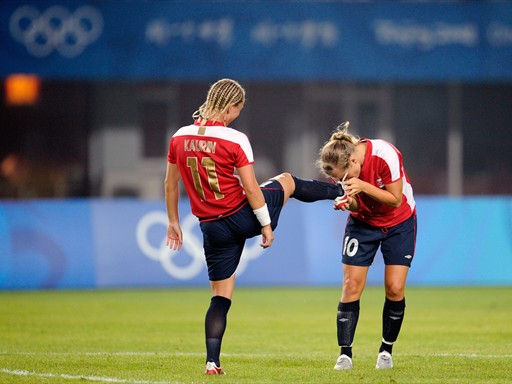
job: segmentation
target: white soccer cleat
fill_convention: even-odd
[[[348,356],[344,354],[343,354],[338,357],[338,358],[336,363],[334,367],[334,370],[348,370],[352,369],[353,364],[352,363],[352,359]]]
[[[210,375],[214,375],[225,374],[225,373],[221,368],[216,366],[215,362],[207,362],[206,365],[205,374]]]
[[[334,209],[337,210],[341,209],[347,202],[348,201],[348,197],[345,190],[345,186],[344,182],[348,174],[349,173],[345,173],[345,174],[341,181],[336,182],[341,188],[343,192],[343,194],[339,196],[334,199]]]
[[[376,366],[377,369],[389,369],[393,367],[392,356],[389,352],[385,351],[381,351],[378,355]]]
[[[334,199],[334,208],[335,210],[339,210],[347,203],[348,199],[346,194],[342,196],[338,196],[338,197]]]

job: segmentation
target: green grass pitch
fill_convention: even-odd
[[[375,363],[381,336],[381,313],[384,299],[382,287],[368,287],[362,297],[360,318],[354,344],[354,368],[350,371],[334,371],[333,367],[339,352],[336,337],[336,310],[340,292],[338,288],[244,288],[238,287],[235,292],[222,349],[221,361],[227,376],[204,376],[204,317],[210,296],[208,288],[127,290],[0,292],[0,383],[77,383],[180,384],[203,383],[437,383],[512,383],[512,287],[433,288],[411,287],[407,290],[407,310],[401,334],[394,348],[394,369],[384,371],[375,370]]]

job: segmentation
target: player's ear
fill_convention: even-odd
[[[229,106],[225,109],[223,121],[225,126],[227,126],[234,120],[233,117],[232,117],[234,104],[229,104]]]
[[[232,111],[234,104],[229,104],[225,111],[225,115],[230,115]]]

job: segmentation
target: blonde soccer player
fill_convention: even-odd
[[[192,213],[199,219],[212,296],[205,318],[206,374],[224,374],[220,361],[220,351],[235,283],[235,274],[246,239],[262,234],[261,247],[266,248],[271,246],[281,210],[289,197],[308,202],[328,199],[333,200],[344,192],[339,185],[313,180],[303,180],[285,172],[258,186],[253,167],[254,160],[251,145],[246,135],[229,126],[240,114],[245,104],[245,90],[236,80],[222,78],[210,87],[206,100],[193,115],[194,122],[179,129],[170,139],[165,187],[165,198],[168,217],[167,244],[172,250],[180,250],[184,241],[179,220],[178,204],[179,194],[178,181],[182,180],[190,202]]]
[[[345,231],[342,249],[343,282],[342,293],[337,312],[337,339],[341,349],[334,370],[352,369],[352,345],[359,317],[360,299],[366,283],[367,273],[380,246],[385,265],[384,285],[385,289],[385,300],[382,316],[382,338],[377,359],[376,369],[393,368],[392,353],[393,344],[398,338],[405,312],[405,291],[407,274],[414,256],[417,224],[416,215],[416,206],[410,181],[404,167],[400,151],[391,143],[378,139],[358,138],[348,132],[348,122],[340,125],[321,149],[317,164],[326,175],[342,182],[346,195],[335,200],[335,208],[350,211]]]

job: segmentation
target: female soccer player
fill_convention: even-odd
[[[220,364],[220,349],[235,283],[235,274],[246,239],[262,234],[261,247],[270,247],[274,239],[273,230],[277,225],[281,209],[290,196],[306,202],[328,199],[332,200],[344,193],[339,185],[311,180],[302,180],[287,173],[280,174],[259,186],[254,173],[252,148],[246,135],[228,126],[239,116],[245,102],[245,91],[239,83],[230,79],[222,79],[213,84],[209,89],[205,103],[193,115],[194,123],[179,129],[170,139],[165,187],[165,198],[168,217],[167,244],[171,250],[181,250],[183,239],[179,221],[178,205],[179,193],[178,182],[181,177],[189,198],[192,212],[199,219],[212,296],[205,320],[206,356],[206,374],[223,374]]]
[[[342,251],[343,277],[342,295],[338,306],[337,319],[337,337],[341,350],[334,369],[343,370],[352,368],[352,345],[359,315],[360,298],[364,289],[369,268],[380,245],[385,264],[385,301],[383,311],[382,339],[377,360],[376,368],[381,369],[392,368],[392,347],[399,334],[405,312],[405,290],[407,274],[414,255],[416,235],[416,209],[411,184],[403,166],[401,153],[391,144],[383,140],[359,138],[348,133],[349,122],[340,125],[321,149],[318,164],[323,173],[342,182],[346,195],[335,201],[335,208],[350,211],[345,231]]]

